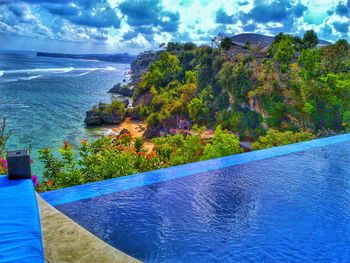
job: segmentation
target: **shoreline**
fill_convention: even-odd
[[[145,125],[143,121],[133,120],[131,120],[130,117],[127,117],[124,121],[117,125],[109,125],[105,126],[110,133],[116,134],[120,133],[123,129],[127,129],[130,133],[133,139],[134,138],[139,138],[143,137],[143,134],[146,129],[146,123]]]
[[[132,138],[143,138],[143,135],[147,127],[146,125],[143,121],[135,120],[131,120],[128,116],[123,122],[117,125],[112,125],[104,126],[107,130],[106,134],[111,134],[116,135],[120,133],[123,129],[127,129],[130,133]],[[149,152],[153,150],[154,144],[150,141],[152,140],[144,140],[143,148]]]

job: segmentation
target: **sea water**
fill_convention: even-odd
[[[6,115],[8,130],[12,133],[7,146],[8,150],[32,148],[31,154],[33,161],[33,171],[41,177],[42,170],[42,164],[38,159],[38,149],[50,147],[57,153],[58,149],[65,140],[74,145],[78,145],[80,140],[85,139],[92,140],[103,133],[104,129],[86,129],[84,122],[85,112],[100,102],[111,102],[112,96],[107,92],[112,86],[126,78],[125,73],[130,68],[130,64],[60,58],[37,57],[35,52],[9,51],[0,51],[0,118]]]

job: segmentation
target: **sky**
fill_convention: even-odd
[[[7,49],[75,53],[127,53],[136,54],[142,51],[159,48],[159,44],[174,41],[186,42],[190,41],[200,44],[208,44],[213,36],[221,32],[227,35],[233,35],[245,32],[275,35],[280,32],[291,33],[295,35],[302,35],[306,30],[314,29],[322,40],[334,41],[342,37],[349,41],[350,19],[350,0],[297,0],[293,1],[281,0],[277,1],[259,0],[121,0],[0,0],[0,49]]]

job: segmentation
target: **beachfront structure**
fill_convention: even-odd
[[[191,128],[191,122],[187,120],[183,119],[179,119],[177,123],[177,126],[179,130],[189,131]]]

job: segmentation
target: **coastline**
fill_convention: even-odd
[[[124,120],[124,121],[117,125],[110,125],[106,126],[106,127],[111,134],[119,134],[123,129],[127,129],[130,133],[133,138],[139,138],[143,137],[143,134],[146,129],[146,125],[142,121],[132,120],[129,117]]]
[[[118,135],[123,129],[127,129],[130,133],[132,138],[143,138],[143,135],[147,127],[145,123],[143,121],[135,120],[131,120],[128,116],[123,122],[117,125],[109,125],[104,127],[107,129],[106,135]],[[154,145],[151,141],[152,140],[145,140],[143,146],[143,148],[149,152],[153,149]]]

